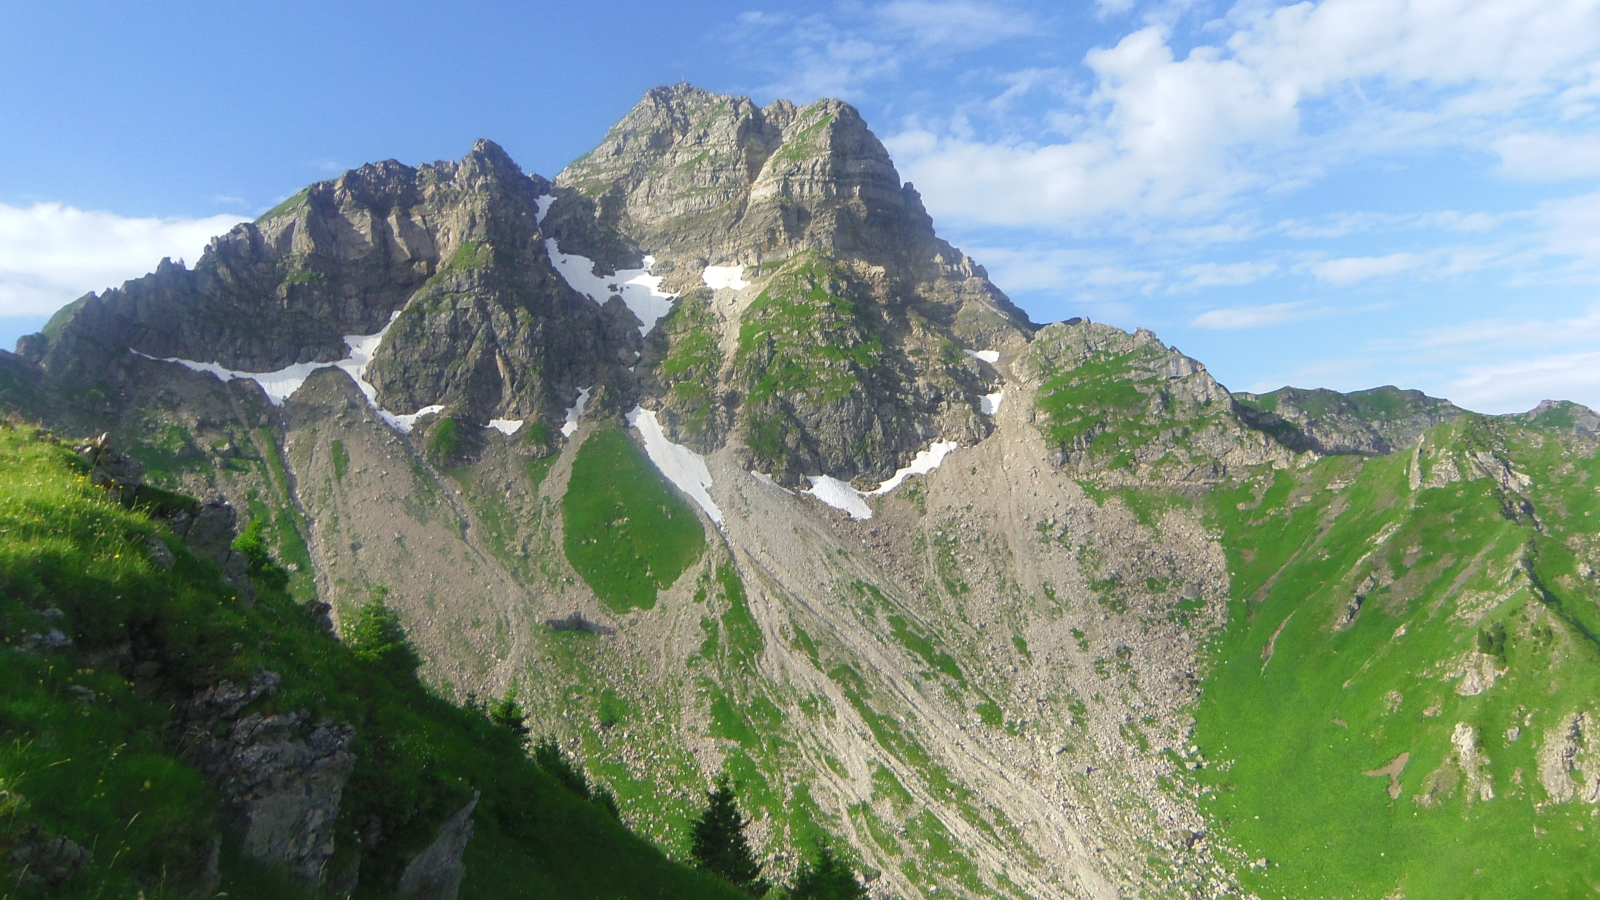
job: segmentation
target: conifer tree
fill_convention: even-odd
[[[760,877],[761,865],[754,857],[744,832],[748,821],[739,810],[734,791],[726,774],[718,778],[714,789],[707,792],[708,807],[693,827],[692,854],[699,867],[726,880],[752,897],[763,897],[768,891],[769,883]]]
[[[346,628],[344,639],[357,658],[387,672],[394,678],[407,681],[416,679],[416,670],[421,664],[421,659],[408,640],[397,612],[385,605],[388,587],[380,585],[374,588],[368,601],[357,612]]]
[[[494,723],[513,732],[521,739],[526,740],[529,732],[524,713],[516,699],[517,691],[514,684],[501,700],[495,702],[488,710],[488,716]]]
[[[550,775],[565,788],[583,799],[588,800],[592,798],[592,789],[582,769],[572,763],[554,740],[548,737],[541,740],[534,746],[532,756],[536,766]]]
[[[789,891],[789,900],[867,900],[868,894],[848,862],[838,858],[825,839],[819,839],[809,859],[803,862]]]

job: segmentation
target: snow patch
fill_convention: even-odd
[[[417,420],[427,415],[438,413],[445,408],[441,405],[430,405],[422,408],[413,414],[397,415],[381,409],[377,410],[380,417],[402,433],[410,433],[413,429]]]
[[[576,404],[566,410],[565,421],[561,429],[563,436],[569,438],[576,432],[579,420],[583,414],[591,394],[589,389],[580,388]]]
[[[872,518],[872,510],[866,503],[861,493],[848,483],[822,474],[822,476],[807,476],[812,486],[806,493],[831,506],[844,511],[853,519],[866,520]]]
[[[751,469],[750,474],[759,481],[786,493],[791,493],[789,490],[777,484],[769,474],[763,473]]]
[[[602,306],[612,295],[620,295],[626,306],[641,320],[640,333],[645,336],[670,309],[677,295],[661,292],[659,286],[663,278],[649,274],[655,262],[654,256],[644,256],[644,268],[619,270],[609,276],[596,275],[593,261],[581,255],[561,253],[554,238],[546,239],[547,251],[557,270],[571,287]]]
[[[647,454],[659,471],[694,500],[717,525],[723,525],[723,514],[707,492],[714,482],[703,457],[686,447],[668,440],[661,429],[654,412],[637,406],[625,416],[629,424],[638,429],[643,437]]]
[[[937,468],[948,454],[959,447],[955,441],[936,441],[926,450],[919,452],[909,465],[896,471],[890,479],[881,483],[878,489],[869,493],[874,496],[885,494],[897,487],[910,475],[925,475]]]
[[[811,494],[829,505],[844,511],[858,521],[872,518],[872,511],[865,501],[866,497],[884,495],[900,485],[909,475],[925,475],[937,468],[946,456],[960,446],[955,441],[936,441],[926,450],[920,451],[909,465],[898,470],[888,480],[882,481],[877,489],[863,493],[848,483],[828,476],[807,477],[813,487],[804,493]]]
[[[1004,390],[987,395],[983,395],[980,399],[980,408],[981,412],[987,415],[995,415],[999,410],[1004,398]]]
[[[211,374],[223,381],[239,379],[256,381],[272,405],[280,406],[301,387],[313,372],[328,367],[338,368],[350,375],[370,405],[384,421],[403,433],[409,433],[419,417],[442,410],[443,406],[436,405],[425,407],[413,414],[397,415],[378,406],[375,387],[365,379],[365,372],[387,332],[401,312],[397,309],[380,331],[370,335],[345,335],[343,339],[349,350],[349,356],[334,362],[298,363],[272,372],[250,372],[228,369],[216,364],[176,358],[157,358],[132,350],[137,355],[150,359],[178,364],[195,371]]]
[[[542,225],[542,221],[546,216],[551,205],[556,199],[555,195],[547,194],[536,198],[536,224]]]
[[[998,364],[1000,357],[999,351],[985,350],[976,351],[964,348],[964,352],[969,356],[990,364]]]
[[[714,290],[725,289],[741,290],[750,284],[741,277],[745,267],[741,266],[708,266],[704,271],[702,277],[705,284]]]
[[[491,419],[487,426],[498,430],[508,436],[514,435],[524,425],[524,420],[495,419]]]

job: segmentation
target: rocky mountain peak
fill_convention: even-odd
[[[852,105],[828,98],[802,107],[781,100],[759,108],[747,97],[722,96],[685,85],[653,89],[610,130],[598,148],[569,165],[554,181],[563,192],[546,222],[553,237],[583,243],[586,218],[627,236],[634,253],[649,252],[669,266],[758,265],[812,250],[885,268],[892,277],[919,281],[954,273],[965,277],[977,271],[971,261],[938,238],[915,190],[902,183],[887,151]]]
[[[1413,445],[1423,432],[1436,425],[1466,415],[1466,411],[1447,400],[1431,397],[1418,390],[1404,390],[1388,385],[1347,394],[1330,390],[1287,387],[1262,395],[1241,392],[1234,395],[1244,419],[1293,449],[1328,455],[1350,454],[1379,456]]]

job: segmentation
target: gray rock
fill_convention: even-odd
[[[92,860],[92,853],[65,836],[52,835],[35,825],[30,825],[14,838],[15,844],[8,856],[19,886],[26,887],[42,887],[46,889],[57,889],[81,872]]]
[[[1264,395],[1245,393],[1234,394],[1241,416],[1252,426],[1270,434],[1291,449],[1329,455],[1354,454],[1371,456],[1389,454],[1400,448],[1412,446],[1427,429],[1467,413],[1447,400],[1431,397],[1419,391],[1385,386],[1347,394],[1325,389],[1307,390],[1289,387]]]
[[[175,563],[175,558],[167,544],[157,536],[152,535],[147,538],[146,544],[152,564],[164,571],[170,571]]]
[[[456,900],[464,872],[462,857],[473,833],[474,825],[471,817],[481,794],[475,791],[473,797],[464,808],[441,825],[433,842],[407,865],[396,890],[395,897],[401,900]]]
[[[131,503],[142,480],[143,471],[142,464],[132,457],[108,445],[109,435],[103,433],[97,439],[75,448],[78,455],[90,466],[90,480],[92,484],[102,487],[115,494],[123,503]]]
[[[244,850],[255,859],[284,870],[307,884],[320,884],[334,849],[334,828],[343,791],[356,760],[346,749],[354,737],[354,729],[326,719],[310,724],[303,713],[268,715],[254,713],[239,717],[244,707],[274,691],[279,681],[274,673],[264,673],[247,689],[224,681],[193,697],[188,708],[190,753],[242,818]]]

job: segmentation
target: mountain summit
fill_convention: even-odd
[[[1414,391],[1230,393],[1198,362],[1156,337],[1078,318],[1038,326],[1011,303],[977,263],[946,243],[857,110],[842,102],[756,104],[683,85],[652,89],[592,150],[551,179],[522,172],[498,145],[480,140],[460,162],[375,163],[316,184],[213,242],[192,270],[164,260],[152,274],[74,303],[0,361],[0,400],[9,411],[126,448],[150,486],[229,501],[290,571],[288,593],[348,626],[374,593],[384,595],[423,657],[423,678],[443,698],[514,697],[533,734],[551,739],[613,793],[628,825],[677,847],[706,787],[728,774],[771,878],[825,834],[868,875],[874,896],[1094,897],[1264,895],[1499,895],[1600,883],[1582,847],[1600,792],[1594,673],[1600,670],[1597,414],[1573,403],[1548,403],[1523,416],[1482,417]]]

